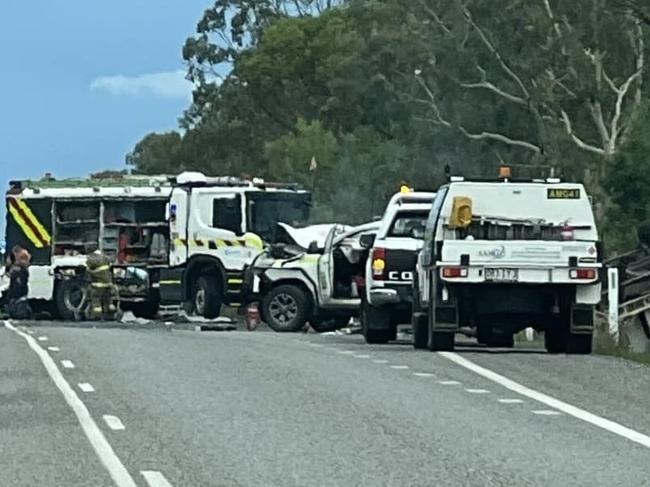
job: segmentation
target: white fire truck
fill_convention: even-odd
[[[69,320],[79,316],[84,286],[81,276],[87,254],[97,248],[113,260],[114,277],[123,307],[132,309],[142,316],[154,315],[160,306],[184,306],[187,310],[209,318],[218,316],[222,304],[238,305],[244,267],[261,251],[264,239],[272,240],[279,221],[301,226],[309,217],[311,194],[294,185],[267,184],[261,180],[249,181],[230,177],[210,178],[200,173],[184,173],[176,177],[127,176],[110,179],[93,179],[22,181],[11,182],[7,195],[7,217],[6,240],[8,250],[17,245],[27,248],[33,256],[30,272],[30,299],[49,302],[60,317]]]

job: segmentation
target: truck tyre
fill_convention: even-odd
[[[262,302],[262,310],[264,319],[271,329],[277,332],[294,332],[302,329],[310,313],[310,301],[308,297],[302,289],[293,285],[281,285],[272,289],[267,293]]]
[[[84,309],[87,302],[85,287],[84,283],[78,279],[63,279],[58,282],[56,289],[55,300],[57,313],[60,318],[65,321],[75,321],[82,318]]]
[[[544,337],[545,347],[548,353],[557,354],[562,353],[566,353],[568,348],[568,334],[565,327],[555,326],[557,327],[550,327],[545,330]]]
[[[420,312],[416,312],[412,314],[412,319],[411,321],[412,325],[413,347],[416,349],[426,349],[428,341],[428,318],[426,314]]]
[[[393,339],[394,332],[391,326],[390,314],[384,309],[372,306],[364,302],[362,306],[361,314],[362,330],[365,341],[369,344],[384,344]]]
[[[591,333],[587,334],[573,334],[573,333],[569,335],[568,346],[568,350],[567,350],[569,354],[582,354],[584,355],[591,354],[592,350],[593,335]]]
[[[479,324],[477,328],[477,343],[490,347],[505,348],[514,348],[514,335],[511,333],[495,332],[493,328],[487,325],[483,325]]]
[[[428,328],[427,339],[427,348],[431,351],[453,351],[455,344],[455,333],[451,332],[435,331],[434,327],[435,313],[434,309],[429,315],[427,330]]]
[[[337,330],[343,328],[349,323],[351,316],[336,316],[334,317],[329,317],[318,319],[313,319],[309,321],[312,327],[316,332],[320,333]]]
[[[221,290],[218,279],[214,276],[209,275],[199,277],[196,282],[196,288],[194,294],[194,310],[197,315],[202,316],[207,319],[214,319],[219,317],[222,303]]]

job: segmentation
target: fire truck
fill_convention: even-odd
[[[6,241],[8,250],[19,244],[32,254],[29,299],[45,301],[60,318],[70,321],[78,317],[84,294],[83,268],[88,254],[98,248],[113,261],[114,280],[119,289],[121,306],[145,317],[155,316],[160,307],[181,308],[207,318],[217,318],[223,305],[237,306],[240,302],[244,268],[261,252],[265,241],[273,241],[279,222],[302,226],[309,217],[311,194],[294,184],[267,183],[261,179],[247,180],[231,177],[208,177],[195,171],[173,176],[128,176],[106,179],[99,178],[55,180],[49,178],[36,181],[12,181],[6,195],[7,207]]]

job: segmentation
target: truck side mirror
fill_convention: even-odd
[[[365,234],[360,236],[359,243],[362,248],[367,249],[371,249],[374,244],[376,236],[375,234]]]

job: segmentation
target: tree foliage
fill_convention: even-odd
[[[140,172],[165,172],[178,168],[198,169],[215,174],[254,174],[269,178],[298,181],[315,190],[318,218],[360,222],[380,212],[386,198],[404,179],[419,187],[434,187],[442,181],[445,165],[457,172],[482,176],[493,174],[498,162],[553,166],[568,176],[586,181],[606,212],[633,216],[648,210],[647,203],[631,203],[630,193],[614,187],[629,175],[643,151],[643,127],[646,123],[649,8],[639,0],[580,0],[572,3],[558,0],[217,0],[207,9],[183,49],[189,77],[196,85],[193,101],[181,119],[182,134],[151,134],[140,142],[126,160]],[[315,158],[319,168],[309,172],[311,158]]]

